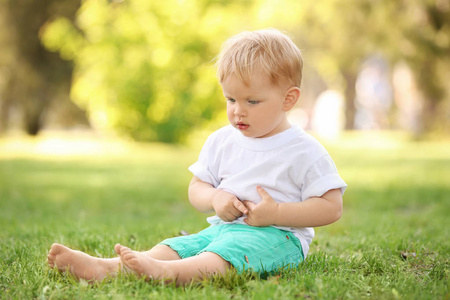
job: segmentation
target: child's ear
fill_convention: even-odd
[[[288,111],[292,109],[299,99],[300,97],[300,89],[297,87],[292,87],[290,88],[289,88],[286,95],[285,100],[283,104],[283,110],[287,112]]]

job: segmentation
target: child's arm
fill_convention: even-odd
[[[258,186],[257,190],[262,199],[257,205],[249,201],[244,201],[248,209],[248,217],[243,221],[252,226],[265,226],[274,225],[297,228],[302,227],[314,227],[328,225],[340,219],[343,207],[342,195],[340,189],[336,189],[330,190],[320,197],[312,197],[302,202],[288,203],[278,203],[262,188]]]
[[[198,210],[204,213],[215,212],[221,219],[228,222],[232,221],[248,212],[244,204],[234,195],[219,189],[214,188],[211,184],[202,181],[198,178],[194,176],[190,183],[188,192],[190,203]]]

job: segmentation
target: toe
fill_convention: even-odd
[[[55,255],[51,254],[48,254],[47,259],[48,264],[52,269],[55,265]]]
[[[133,257],[134,257],[134,253],[131,251],[126,249],[122,249],[121,252],[121,257],[124,259],[128,260]]]
[[[130,250],[130,248],[125,246],[121,245],[121,251],[126,250]]]
[[[49,252],[49,255],[56,255],[62,251],[63,250],[63,246],[59,244],[55,243],[54,244],[53,243]]]
[[[131,249],[125,246],[120,245],[120,249],[119,251],[120,255],[123,255],[125,253],[131,252]]]
[[[120,251],[122,247],[122,245],[118,244],[117,243],[114,247],[114,249],[117,255],[121,255],[121,251]]]

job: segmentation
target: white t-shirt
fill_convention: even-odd
[[[229,125],[218,130],[209,136],[199,155],[198,161],[189,167],[193,175],[217,188],[234,194],[241,200],[249,200],[257,204],[262,200],[256,189],[257,185],[262,186],[277,203],[293,202],[299,202],[315,196],[321,196],[329,190],[340,188],[344,192],[347,186],[343,179],[339,176],[335,164],[323,146],[315,139],[296,125],[276,135],[265,138],[250,138],[246,137],[233,127]],[[297,228],[273,226],[280,229],[292,232],[300,240],[305,258],[314,234],[313,228]],[[217,215],[206,219],[210,224],[214,225],[228,222],[223,221]],[[243,220],[247,217],[243,216],[229,223],[246,224]]]

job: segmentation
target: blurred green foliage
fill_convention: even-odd
[[[239,0],[230,1],[208,0],[187,1],[179,0],[156,1],[138,0],[84,0],[74,20],[57,16],[42,26],[41,39],[47,49],[59,52],[64,59],[73,60],[75,65],[71,94],[72,99],[88,112],[91,121],[95,127],[111,127],[138,140],[157,140],[167,142],[180,142],[192,128],[201,126],[220,115],[222,105],[220,88],[214,76],[213,60],[224,40],[239,31],[271,27],[276,27],[291,34],[304,53],[306,64],[316,72],[328,88],[336,89],[345,93],[347,128],[352,128],[355,109],[355,82],[362,63],[370,55],[381,54],[393,65],[399,61],[406,61],[415,74],[425,102],[422,123],[434,123],[440,111],[438,103],[449,102],[449,90],[446,80],[450,64],[450,4],[442,0],[412,1],[356,1],[301,1],[293,0],[273,1]]]
[[[50,50],[59,50],[64,59],[74,59],[76,68],[71,94],[74,101],[89,112],[91,119],[95,126],[104,127],[112,126],[138,140],[157,140],[165,142],[176,142],[182,140],[192,127],[199,126],[205,121],[213,118],[221,106],[219,87],[215,79],[212,61],[220,44],[210,37],[228,27],[219,10],[215,12],[208,1],[191,2],[134,0],[117,3],[96,1],[84,1],[78,13],[76,27],[63,18],[56,19],[46,26],[42,41]]]

